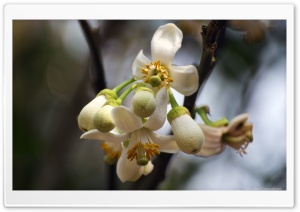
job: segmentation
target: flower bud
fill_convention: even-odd
[[[81,130],[85,132],[90,130],[95,129],[95,127],[93,123],[93,118],[96,112],[104,105],[107,100],[105,96],[104,95],[100,95],[96,97],[82,109],[78,117],[77,122],[78,120],[78,125]]]
[[[132,108],[135,114],[140,117],[143,118],[145,118],[151,116],[155,110],[156,106],[156,101],[152,92],[143,90],[136,92],[132,99]]]
[[[168,114],[168,120],[171,125],[173,133],[174,133],[175,139],[178,146],[182,151],[188,154],[195,154],[199,152],[200,151],[205,139],[204,135],[201,129],[198,125],[191,117],[188,110],[184,107],[183,107],[177,106],[179,107],[174,107]]]
[[[96,112],[93,118],[93,123],[96,129],[97,129],[101,132],[108,132],[112,130],[115,126],[111,115],[111,111],[114,107],[110,105],[105,105]]]
[[[78,121],[78,125],[81,130],[85,132],[90,130],[95,129],[95,127],[93,123],[93,118],[95,114],[107,101],[108,100],[115,99],[119,98],[118,97],[115,91],[108,89],[102,89],[95,98],[83,108],[78,116],[77,121]]]
[[[149,83],[150,83],[152,87],[159,87],[157,86],[161,85],[161,81],[162,81],[160,77],[156,75],[155,76],[151,76],[150,79]]]

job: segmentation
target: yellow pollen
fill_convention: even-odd
[[[144,74],[148,74],[149,69],[142,68],[142,73]]]
[[[108,142],[104,142],[103,144],[102,142],[101,148],[106,152],[106,156],[107,155],[112,159],[116,157],[118,157],[119,158],[121,154],[121,152],[117,151],[116,151],[110,146]]]
[[[127,153],[127,157],[131,162],[134,158],[135,159],[137,160],[139,155],[138,154],[138,149],[142,147],[145,152],[145,154],[148,160],[150,160],[150,158],[160,154],[159,150],[157,150],[161,147],[157,144],[153,143],[143,143],[139,142],[133,146],[130,150],[129,149]]]
[[[156,75],[160,77],[162,81],[162,85],[158,86],[160,88],[165,86],[169,86],[169,83],[173,82],[173,80],[170,76],[166,66],[161,65],[161,64],[160,60],[159,60],[155,62],[151,62],[151,64],[146,64],[145,67],[147,68],[141,68],[143,76],[141,77],[143,78],[145,83],[149,83],[149,80],[151,77]]]

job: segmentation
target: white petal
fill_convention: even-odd
[[[197,91],[199,84],[198,78],[199,79],[198,73],[196,67],[192,65],[187,65],[189,66],[171,66],[169,71],[170,75],[170,76],[173,80],[173,82],[169,85],[183,95],[188,96],[192,95],[193,93]]]
[[[138,54],[133,63],[132,68],[132,74],[135,79],[140,80],[142,79],[143,73],[142,75],[142,70],[140,69],[145,68],[146,63],[147,64],[149,64],[150,66],[151,60],[146,57],[143,53],[143,50],[141,50]]]
[[[124,148],[122,152],[120,157],[117,163],[117,174],[119,178],[122,182],[131,181],[135,181],[139,178],[140,178],[143,173],[144,169],[143,171],[144,168],[138,165],[137,164],[136,160],[129,161],[131,160],[127,159],[127,148]]]
[[[166,88],[167,87],[164,87],[160,89],[156,95],[155,100],[156,98],[156,108],[152,115],[151,115],[147,121],[143,126],[153,131],[160,129],[163,125],[166,119],[167,112],[168,98],[168,94]]]
[[[225,146],[221,141],[223,133],[223,129],[221,128],[216,128],[201,124],[198,126],[200,126],[205,136],[205,141],[201,148],[200,152],[197,153],[196,156],[207,157],[215,155],[220,153],[224,150]]]
[[[142,128],[143,124],[141,118],[140,118],[134,114],[134,112],[130,109],[126,107],[122,106],[118,106],[113,109],[111,114],[114,121],[116,127],[120,129],[121,131],[126,132],[132,132],[138,129]]]
[[[152,142],[158,144],[160,147],[159,151],[161,152],[172,153],[176,153],[180,151],[180,150],[175,140],[175,139],[174,135],[168,135],[166,136],[158,135],[154,133],[149,131],[150,139],[151,137]]]
[[[162,65],[166,66],[170,66],[176,53],[181,46],[183,35],[181,31],[176,25],[170,23],[159,27],[154,34],[151,43],[151,52],[153,61],[155,61],[160,60]]]
[[[151,159],[145,167],[144,165],[143,175],[147,175],[152,172],[152,171],[154,167],[153,162],[152,164]]]
[[[95,130],[91,130],[83,134],[80,138],[83,139],[89,139],[100,140],[108,142],[122,142],[128,140],[130,135],[129,133],[116,134],[108,132],[109,133],[104,133],[97,131],[99,130],[93,129]]]

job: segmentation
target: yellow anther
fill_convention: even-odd
[[[131,162],[134,158],[135,159],[138,161],[145,160],[145,155],[148,160],[150,160],[152,156],[153,157],[160,154],[159,150],[157,150],[161,147],[157,144],[153,143],[143,143],[139,142],[133,146],[127,153],[127,157]]]
[[[144,74],[148,74],[149,69],[147,68],[142,68],[142,73]]]
[[[165,86],[169,86],[168,84],[171,82],[173,82],[172,78],[170,76],[166,66],[161,65],[160,59],[159,61],[153,62],[152,61],[150,65],[148,64],[145,65],[146,68],[142,68],[142,74],[146,75],[141,77],[145,79],[144,82],[146,83],[150,83],[150,78],[153,76],[158,76],[161,78],[162,82],[158,87],[160,88]]]
[[[105,142],[103,144],[102,142],[101,148],[105,151],[107,156],[112,159],[116,158],[117,157],[119,158],[121,154],[121,152],[114,150],[109,144],[111,143]]]

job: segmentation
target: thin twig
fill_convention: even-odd
[[[94,90],[95,88],[95,93],[97,93],[101,90],[105,89],[106,87],[105,74],[102,62],[101,51],[97,49],[98,43],[96,41],[91,28],[86,20],[79,20],[80,25],[83,31],[89,47],[91,54],[92,59],[95,66],[96,71],[96,75],[95,80],[93,84]],[[107,189],[110,190],[115,190],[116,188],[116,172],[115,174],[116,167],[117,166],[113,165],[106,164],[107,174],[107,181],[108,181],[107,185]]]
[[[201,32],[203,44],[202,47],[201,61],[198,67],[199,79],[199,86],[197,92],[190,96],[184,98],[184,106],[189,110],[194,118],[194,112],[193,112],[195,105],[196,100],[202,89],[205,82],[211,73],[216,63],[219,58],[219,53],[223,44],[224,35],[227,21],[223,20],[213,20],[206,26],[202,26],[202,32]]]
[[[102,62],[101,51],[98,50],[97,45],[98,47],[97,43],[94,38],[93,32],[90,27],[88,22],[85,20],[79,20],[80,25],[83,31],[89,47],[94,65],[95,65],[96,73],[96,75],[95,80],[93,84],[96,91],[96,93],[105,88],[106,88],[105,74]]]

